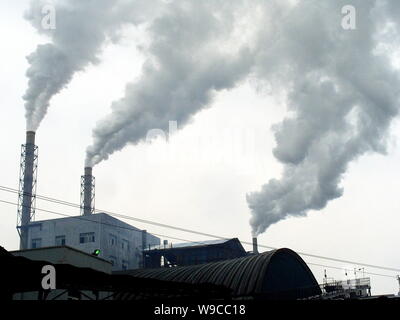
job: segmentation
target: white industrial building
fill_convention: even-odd
[[[68,246],[90,254],[97,250],[101,253],[97,256],[111,262],[113,271],[133,269],[143,266],[142,256],[144,248],[153,245],[160,245],[160,239],[148,233],[144,230],[140,230],[105,213],[95,213],[94,205],[95,195],[95,179],[92,174],[92,167],[84,167],[84,174],[81,178],[81,216],[39,221],[33,221],[35,213],[37,161],[38,157],[38,148],[35,144],[35,131],[26,131],[26,143],[21,148],[21,156],[17,221],[17,228],[20,238],[20,250],[25,250],[48,247]]]
[[[111,262],[113,271],[132,269],[138,268],[142,266],[142,253],[144,248],[153,245],[160,245],[160,239],[146,232],[146,230],[141,230],[104,213],[93,214],[56,219],[29,222],[27,229],[27,249],[31,249],[58,246],[68,246],[90,254],[96,250],[100,250],[99,257]]]

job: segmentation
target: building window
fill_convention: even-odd
[[[60,236],[56,236],[55,239],[55,245],[58,246],[65,246],[66,243],[66,239],[64,235]]]
[[[116,266],[117,264],[117,262],[116,257],[112,256],[110,256],[109,259],[110,263],[111,261],[112,266]]]
[[[109,240],[110,246],[116,246],[117,242],[117,237],[114,235],[110,234],[109,236]]]
[[[81,243],[95,242],[95,236],[94,232],[90,232],[92,233],[81,233],[80,236],[80,243],[83,244]]]
[[[122,260],[122,270],[127,270],[128,268],[128,261],[124,260]]]
[[[41,243],[41,238],[35,238],[37,239],[32,239],[31,247],[32,249],[36,248],[40,248],[42,244]]]
[[[123,239],[122,242],[121,246],[122,244],[122,249],[129,250],[129,242],[127,240]]]

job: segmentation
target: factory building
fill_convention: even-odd
[[[58,246],[68,246],[90,254],[96,250],[100,250],[99,257],[111,262],[112,266],[112,270],[123,270],[139,268],[143,265],[142,254],[143,248],[153,245],[160,245],[160,239],[148,233],[144,230],[140,230],[105,213],[96,213],[87,215],[31,222],[26,226],[27,234],[27,249],[31,249]]]
[[[195,242],[172,244],[164,244],[164,246],[154,246],[145,249],[144,255],[145,257],[145,268],[173,267],[178,266],[184,266],[207,263],[242,257],[247,254],[237,237],[231,239],[211,240]]]

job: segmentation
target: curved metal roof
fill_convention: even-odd
[[[259,254],[223,261],[191,266],[167,268],[130,270],[126,272],[135,277],[152,278],[156,279],[195,284],[202,284],[207,283],[224,286],[231,289],[233,296],[254,296],[277,292],[282,292],[286,290],[296,290],[311,289],[312,294],[318,294],[320,293],[318,284],[309,268],[298,254],[288,248],[283,248]]]

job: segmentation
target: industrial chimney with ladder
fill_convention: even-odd
[[[21,159],[20,166],[19,189],[18,200],[17,223],[17,228],[20,238],[20,250],[28,249],[28,226],[30,221],[34,219],[36,194],[37,175],[38,148],[35,144],[35,131],[26,131],[26,143],[21,146]]]
[[[94,213],[95,209],[95,179],[92,174],[92,167],[85,167],[84,170],[84,174],[81,178],[81,194],[80,192],[81,202],[80,208],[81,210],[81,215],[89,215]]]

